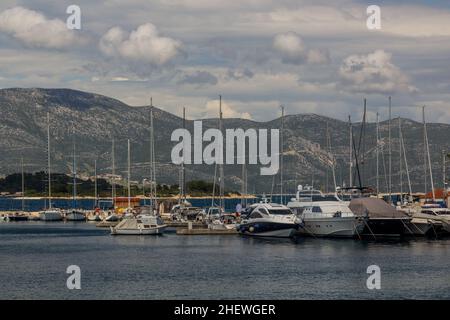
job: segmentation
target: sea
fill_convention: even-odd
[[[111,236],[108,229],[98,228],[90,222],[0,222],[0,299],[226,299],[262,299],[266,300],[295,299],[450,299],[450,239],[412,239],[401,241],[377,242],[346,239],[318,239],[314,238],[270,239],[245,237],[237,235],[193,236],[177,235],[173,229],[161,236]],[[73,274],[66,272],[78,267],[80,289],[68,289],[67,282]],[[374,287],[372,267],[378,268],[379,286]]]

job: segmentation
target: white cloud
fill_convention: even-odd
[[[54,48],[58,49],[70,46],[81,41],[82,40],[75,35],[77,31],[69,30],[64,21],[57,19],[47,19],[42,13],[18,6],[7,10],[0,13],[0,31],[4,32],[30,46],[49,48]]]
[[[127,60],[147,62],[156,65],[162,65],[168,62],[179,54],[181,47],[181,42],[170,38],[160,36],[158,31],[152,23],[147,23],[140,26],[135,30],[130,33],[128,33],[119,27],[112,27],[101,39],[99,45],[101,51],[108,56],[119,57]]]
[[[224,118],[234,118],[251,119],[250,113],[246,112],[240,112],[236,110],[226,102],[222,101],[222,113]],[[205,107],[206,111],[204,113],[204,117],[207,118],[217,118],[219,113],[219,100],[211,100],[207,102]]]
[[[351,55],[344,59],[340,67],[339,72],[343,86],[353,92],[372,93],[379,93],[383,94],[397,92],[414,92],[418,90],[409,83],[409,78],[396,66],[391,61],[392,55],[382,50],[377,50],[367,55]]]
[[[280,54],[283,62],[291,64],[314,63],[326,63],[329,61],[329,57],[328,53],[318,49],[307,49],[302,40],[300,36],[294,32],[290,31],[286,33],[279,34],[274,37],[273,44],[274,49]]]

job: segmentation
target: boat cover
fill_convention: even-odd
[[[373,198],[357,198],[351,200],[349,207],[354,214],[358,216],[364,216],[368,215],[369,217],[376,218],[409,218],[404,212],[398,210],[381,199]]]

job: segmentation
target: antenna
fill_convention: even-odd
[[[388,152],[389,156],[388,160],[389,166],[389,184],[388,182],[389,189],[388,187],[389,195],[389,200],[391,204],[392,202],[392,148],[391,131],[392,113],[391,96],[389,96],[389,115],[388,134]]]

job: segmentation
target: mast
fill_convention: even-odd
[[[98,205],[98,193],[97,176],[97,161],[95,158],[94,163],[94,199],[95,197],[94,206],[97,207]]]
[[[219,195],[220,193],[219,207],[224,211],[225,211],[224,200],[224,175],[223,160],[223,156],[222,159],[221,163],[219,163],[219,180],[220,178],[219,185]],[[222,104],[222,97],[223,96],[219,95],[219,129],[222,135],[223,135],[223,126],[222,119],[223,121]],[[221,149],[223,155],[223,145],[221,145],[222,151]]]
[[[331,156],[331,159],[332,163],[331,163],[333,179],[334,187],[334,191],[335,195],[337,191],[337,186],[335,168],[335,160],[334,155],[332,151],[331,142],[331,137],[329,129],[329,125],[327,121],[327,140],[328,150]]]
[[[128,209],[132,208],[131,207],[131,185],[130,181],[131,177],[131,159],[130,144],[130,139],[128,139],[127,142],[127,154],[128,162],[127,179],[128,197]]]
[[[50,142],[50,116],[48,111],[47,113],[47,146],[48,174],[48,187],[49,209],[52,209],[52,203],[51,184],[51,166],[50,147],[51,147]]]
[[[427,155],[429,166],[430,180],[432,191],[433,201],[435,201],[436,200],[435,193],[433,178],[432,167],[430,151],[428,138],[426,121],[425,118],[425,106],[423,106],[423,119],[425,136],[426,148]]]
[[[185,148],[183,148],[183,158],[181,171],[182,187],[182,197],[185,204],[186,202],[186,191],[185,172],[185,151],[184,153]],[[187,108],[183,107],[183,129],[186,129],[186,109]],[[185,139],[183,139],[183,144],[185,143]]]
[[[443,187],[445,192],[447,184],[446,181],[446,158],[447,156],[445,150],[443,152]]]
[[[399,123],[399,165],[400,185],[400,203],[403,204],[403,171],[402,152],[402,144],[401,140],[402,134],[402,125],[401,118],[399,115],[398,119]]]
[[[22,212],[26,211],[25,210],[25,191],[24,174],[24,164],[23,157],[21,157],[21,180],[22,198]],[[445,175],[444,176],[445,178]]]
[[[281,204],[285,203],[284,202],[283,189],[283,182],[284,184],[283,177],[283,170],[284,154],[283,149],[284,151],[284,139],[283,135],[284,131],[284,106],[282,105],[280,106],[281,110],[281,133],[280,137],[281,143],[281,150],[280,169],[280,190]]]
[[[400,134],[401,150],[403,150],[403,155],[405,164],[405,168],[408,182],[409,192],[409,201],[412,202],[412,188],[410,176],[409,171],[408,160],[407,162],[406,152],[403,135],[401,127],[400,128]]]
[[[155,154],[154,133],[154,119],[153,110],[152,97],[150,100],[150,124],[151,128],[150,135],[150,158],[151,172],[150,176],[151,184],[151,189],[150,193],[152,206],[153,210],[157,210],[156,199],[156,175]]]
[[[379,196],[380,185],[379,182],[379,148],[380,144],[379,133],[379,114],[377,111],[376,116],[376,182],[377,196]]]
[[[77,204],[76,201],[77,190],[76,185],[76,177],[77,173],[76,164],[76,154],[75,135],[75,130],[73,127],[73,154],[72,156],[73,160],[72,165],[73,177],[73,186],[72,205],[75,210]]]
[[[112,192],[111,197],[112,195],[112,204],[114,205],[116,194],[115,177],[116,179],[115,172],[115,141],[113,137],[112,142],[112,154],[111,152],[112,158],[112,177],[111,182]]]
[[[349,186],[350,188],[353,187],[353,135],[352,131],[353,131],[351,119],[351,118],[350,114],[348,118],[349,120],[349,142],[350,140],[349,149]]]
[[[389,181],[388,186],[389,198],[389,202],[392,203],[392,144],[391,137],[392,139],[391,132],[392,113],[391,96],[389,96],[389,114],[388,135],[388,152],[389,158],[388,156],[389,169],[388,174],[389,172]]]

